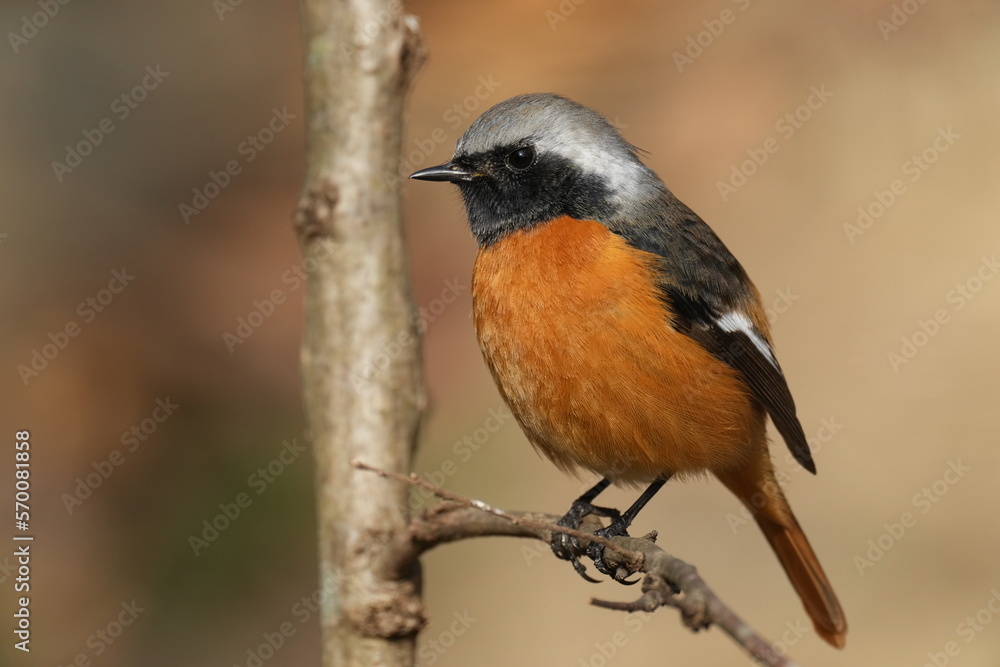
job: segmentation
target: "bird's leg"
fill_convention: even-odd
[[[613,523],[622,519],[620,514],[616,509],[595,506],[591,502],[610,485],[610,480],[603,479],[575,500],[567,513],[558,521],[558,525],[578,529],[584,516],[590,514],[611,518]],[[553,532],[550,543],[552,549],[557,558],[571,561],[577,573],[586,580],[598,584],[598,580],[591,578],[586,572],[586,567],[579,560],[580,556],[588,553],[580,545],[577,539],[564,533]]]
[[[640,511],[652,498],[669,479],[669,475],[653,481],[639,497],[624,513],[619,515],[608,527],[596,531],[595,535],[609,539],[617,536],[628,535],[627,529]],[[586,551],[587,556],[592,559],[597,570],[613,578],[621,583],[636,583],[634,582],[626,582],[618,576],[616,571],[607,565],[603,558],[605,546],[596,542],[591,542]]]

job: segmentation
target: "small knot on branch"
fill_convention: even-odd
[[[294,218],[294,224],[298,237],[303,244],[318,238],[336,238],[333,223],[335,207],[339,198],[339,190],[337,184],[330,177],[324,177],[313,183],[297,202]]]

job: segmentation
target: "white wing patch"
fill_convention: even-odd
[[[745,314],[737,311],[732,311],[721,316],[717,321],[718,326],[725,332],[730,333],[737,331],[741,331],[750,338],[756,348],[777,368],[777,362],[770,347],[764,339],[759,334]]]

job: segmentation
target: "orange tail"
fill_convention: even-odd
[[[845,615],[813,549],[793,514],[769,464],[761,476],[769,481],[759,485],[746,478],[757,475],[748,475],[746,469],[729,473],[716,473],[719,478],[744,504],[751,512],[778,558],[813,622],[817,634],[836,648],[844,648],[847,627]]]

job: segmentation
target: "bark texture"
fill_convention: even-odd
[[[400,560],[391,553],[409,522],[406,484],[357,472],[349,461],[362,457],[389,471],[408,473],[424,399],[417,331],[405,258],[398,169],[406,92],[424,56],[416,21],[402,12],[402,2],[386,0],[302,0],[307,114],[307,176],[295,218],[308,275],[302,367],[307,428],[316,459],[321,582],[326,592],[321,609],[324,666],[413,665],[416,634],[425,623],[417,562],[404,571],[382,565]]]

